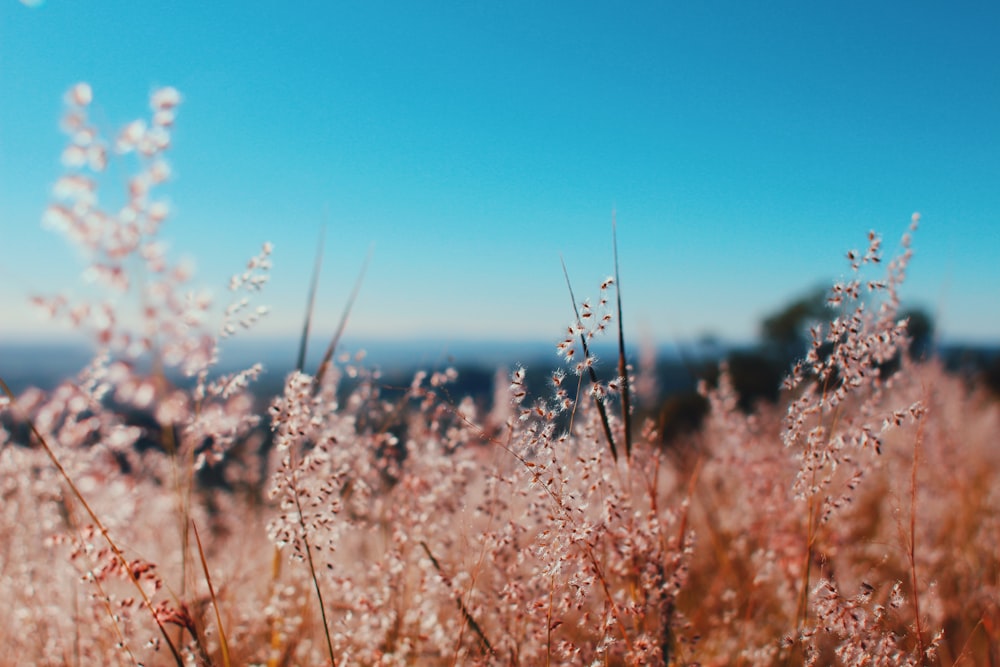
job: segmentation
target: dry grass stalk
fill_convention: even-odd
[[[0,616],[0,637],[21,664],[172,664],[551,665],[811,664],[938,665],[1000,663],[1000,454],[994,444],[1000,416],[997,402],[945,372],[939,362],[908,359],[906,323],[897,321],[900,286],[911,255],[908,231],[901,256],[882,264],[879,236],[848,258],[857,274],[833,287],[831,321],[814,329],[811,350],[790,372],[782,402],[743,412],[725,366],[716,385],[701,388],[712,409],[702,429],[686,437],[690,461],[664,453],[652,422],[633,426],[620,292],[613,309],[606,289],[619,289],[617,261],[597,303],[573,301],[575,322],[557,348],[580,385],[574,395],[562,368],[551,373],[547,394],[530,395],[526,368],[516,368],[488,406],[449,393],[456,371],[418,372],[409,387],[389,387],[357,358],[334,358],[358,285],[315,377],[304,373],[305,356],[265,412],[249,388],[261,368],[213,377],[219,342],[263,316],[248,300],[267,280],[269,245],[233,281],[235,297],[216,336],[205,332],[208,304],[167,297],[188,289],[162,253],[142,245],[167,217],[152,195],[179,96],[157,93],[152,124],[127,128],[121,145],[150,157],[132,186],[132,210],[122,218],[97,209],[89,176],[73,172],[48,218],[91,253],[107,291],[138,283],[117,254],[141,253],[145,283],[158,285],[147,303],[163,309],[130,322],[94,301],[84,307],[56,298],[40,301],[108,347],[79,377],[48,393],[29,390],[0,402],[0,522],[9,537],[0,547],[0,592],[12,602]],[[70,91],[71,164],[83,155],[98,172],[103,150],[84,115],[90,88]],[[601,382],[591,344],[618,316],[617,378]],[[194,378],[191,385],[172,386],[134,362],[150,355]],[[203,577],[189,577],[188,525],[193,533]],[[182,532],[161,530],[165,520],[183,522]],[[103,236],[93,236],[96,219],[106,219]],[[860,276],[884,267],[885,277]]]

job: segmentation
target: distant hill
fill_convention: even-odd
[[[364,365],[381,369],[388,383],[407,382],[415,371],[441,369],[452,365],[460,371],[460,380],[455,389],[457,394],[477,396],[492,390],[494,372],[499,368],[512,368],[517,364],[523,364],[538,383],[544,382],[551,370],[563,366],[553,343],[534,341],[499,341],[485,342],[421,339],[412,341],[345,341],[338,351],[354,354],[361,350],[365,352]],[[62,342],[0,342],[0,374],[16,394],[31,386],[50,390],[65,378],[74,376],[90,362],[94,353],[84,345]],[[262,397],[268,397],[279,391],[285,377],[294,367],[298,343],[292,339],[246,340],[233,339],[222,346],[217,372],[222,373],[242,369],[260,361],[266,370],[254,390]],[[709,356],[688,352],[682,357],[676,345],[657,349],[658,384],[664,396],[692,388],[696,381],[690,366],[702,367],[723,355],[739,350],[736,346],[717,346]],[[971,375],[994,372],[1000,361],[1000,345],[969,345],[954,344],[940,346],[937,352],[949,369]],[[617,358],[616,344],[604,342],[595,346],[594,351],[606,369],[613,369]],[[318,340],[310,348],[306,368],[307,372],[315,372],[327,342]],[[175,381],[183,383],[183,378],[175,377]],[[690,350],[701,350],[692,344]],[[631,363],[636,363],[634,350]]]

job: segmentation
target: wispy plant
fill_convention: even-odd
[[[267,409],[249,389],[262,367],[220,376],[214,370],[220,342],[267,314],[254,300],[270,274],[269,244],[231,281],[233,300],[213,332],[208,299],[192,298],[161,246],[147,248],[167,214],[152,193],[168,172],[162,159],[180,95],[171,89],[154,95],[152,120],[128,126],[117,143],[102,140],[87,118],[90,87],[76,86],[69,92],[67,170],[46,219],[87,250],[97,296],[39,299],[54,314],[88,331],[101,348],[92,364],[51,392],[32,389],[0,396],[0,596],[0,639],[12,664],[370,665],[782,665],[986,665],[1000,661],[1000,557],[1000,453],[995,446],[1000,420],[998,403],[945,371],[939,361],[909,359],[907,322],[899,320],[899,289],[910,263],[915,217],[897,258],[883,260],[879,235],[869,235],[867,250],[848,253],[851,274],[830,291],[830,321],[814,328],[810,350],[791,370],[780,402],[744,409],[724,363],[716,383],[701,388],[711,410],[701,430],[684,436],[691,461],[668,454],[652,422],[632,424],[632,374],[626,355],[615,228],[613,276],[602,281],[597,301],[577,301],[567,275],[574,320],[556,347],[567,366],[548,373],[548,386],[535,395],[528,368],[501,375],[492,405],[453,393],[457,370],[418,371],[407,386],[387,386],[379,370],[337,351],[361,282],[360,276],[316,373],[307,373],[304,352]],[[141,156],[123,208],[112,214],[98,206],[98,178],[116,146]],[[616,327],[619,357],[609,380],[594,353],[593,340]],[[319,264],[317,260],[302,339],[307,339]],[[188,370],[192,378],[175,386],[164,370]],[[149,372],[137,360],[146,354],[162,361]]]

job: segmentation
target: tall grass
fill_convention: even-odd
[[[169,172],[165,157],[179,96],[172,88],[153,94],[151,121],[130,124],[115,142],[104,141],[87,118],[91,89],[81,84],[68,93],[66,171],[45,220],[90,254],[89,271],[103,291],[90,302],[68,296],[39,298],[38,303],[92,336],[100,351],[92,364],[51,392],[7,393],[0,412],[0,507],[3,664],[398,665],[681,665],[911,665],[1000,664],[1000,457],[997,402],[946,373],[938,362],[910,360],[906,324],[897,315],[916,217],[902,240],[900,256],[883,260],[880,237],[872,232],[865,252],[849,252],[850,278],[831,287],[830,322],[814,328],[812,349],[789,372],[781,402],[743,412],[724,366],[716,383],[701,388],[712,409],[702,428],[666,451],[652,422],[637,423],[649,383],[627,363],[617,262],[595,301],[570,302],[575,321],[555,347],[566,365],[551,372],[543,395],[528,394],[528,369],[515,368],[489,406],[449,393],[455,370],[419,372],[407,387],[390,387],[358,358],[336,353],[340,326],[322,366],[310,375],[303,360],[263,411],[250,390],[260,366],[220,377],[213,368],[220,342],[267,314],[250,303],[268,278],[270,245],[230,282],[234,297],[213,334],[208,300],[189,294],[188,273],[168,261],[155,237],[170,211],[154,195]],[[139,156],[121,211],[101,210],[96,194],[105,164],[125,152]],[[620,351],[616,369],[603,369],[590,352],[592,340],[616,330]],[[165,380],[171,367],[191,375],[189,389]],[[131,296],[137,312],[120,313],[117,296]],[[143,357],[158,361],[144,373]]]

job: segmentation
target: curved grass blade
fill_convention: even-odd
[[[311,327],[318,281],[322,266],[325,241],[326,225],[321,226],[313,272],[308,295],[307,306],[300,342],[296,368],[301,373],[304,369],[309,335]]]
[[[332,360],[336,348],[345,329],[351,311],[362,284],[373,254],[374,245],[369,250],[355,283],[336,330],[327,348],[317,371],[314,382],[314,390],[318,388]]]

